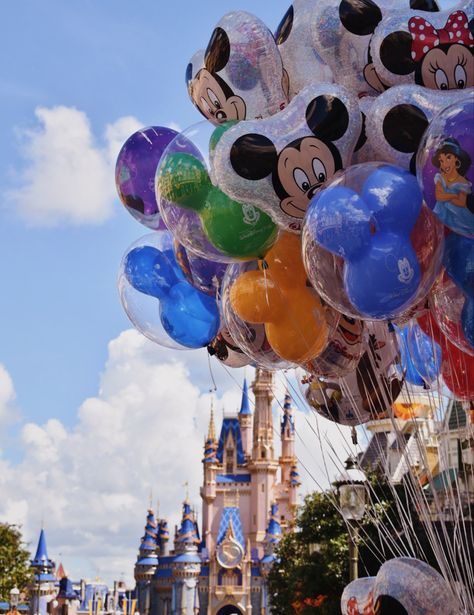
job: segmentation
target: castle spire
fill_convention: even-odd
[[[246,378],[244,378],[242,394],[241,406],[240,408],[239,415],[252,415],[249,403],[248,392],[248,387]]]
[[[150,611],[151,597],[151,581],[157,568],[158,564],[157,522],[153,511],[149,509],[147,515],[145,529],[139,549],[139,552],[135,566],[134,574],[137,585],[137,591],[138,609],[141,615],[149,615]]]
[[[45,532],[43,528],[41,530],[37,548],[36,553],[34,558],[31,562],[31,567],[35,569],[35,573],[42,574],[51,574],[51,580],[55,580],[52,574],[55,567],[54,562],[49,558],[47,550],[46,539]]]
[[[215,428],[214,417],[213,400],[211,400],[210,418],[208,431],[208,435],[207,437],[208,441],[216,441],[216,432]]]
[[[252,447],[252,413],[250,409],[247,380],[244,378],[242,393],[241,405],[238,417],[241,430],[242,444],[244,453],[246,456],[250,456]]]

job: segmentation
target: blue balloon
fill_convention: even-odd
[[[344,283],[347,296],[356,309],[368,318],[391,318],[407,308],[415,297],[421,281],[421,272],[417,257],[410,240],[410,234],[421,210],[422,195],[415,178],[402,169],[385,165],[377,168],[367,176],[360,195],[346,186],[328,187],[315,196],[309,206],[305,226],[311,237],[325,249],[344,258]]]
[[[450,233],[446,238],[443,262],[447,273],[454,283],[463,293],[465,297],[464,303],[461,314],[461,326],[465,337],[469,344],[474,348],[474,239],[454,233]]]
[[[196,348],[205,347],[217,335],[220,325],[219,310],[215,299],[193,287],[186,279],[171,249],[162,251],[150,246],[143,246],[131,250],[126,257],[124,269],[125,275],[128,281],[137,291],[154,297],[160,301],[159,315],[164,329],[173,340],[188,348]]]
[[[431,383],[437,378],[440,372],[442,359],[441,352],[441,347],[416,324],[402,328],[395,326],[396,330],[399,335],[400,343],[402,367],[406,373],[405,376],[407,381],[411,384],[428,388]]]

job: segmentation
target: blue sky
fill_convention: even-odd
[[[122,572],[129,580],[152,486],[162,514],[177,514],[187,478],[197,504],[202,438],[208,420],[210,379],[205,351],[178,353],[159,349],[133,332],[120,305],[116,288],[117,268],[125,248],[148,231],[129,216],[114,194],[113,155],[129,133],[142,125],[178,125],[183,129],[202,119],[187,98],[183,71],[194,51],[205,46],[216,22],[229,10],[253,11],[274,30],[287,8],[287,0],[225,2],[89,0],[78,2],[24,0],[3,5],[3,29],[0,45],[0,137],[1,246],[0,361],[0,519],[22,524],[27,539],[34,544],[43,517],[52,556],[62,558],[75,577],[100,574],[108,580]],[[238,406],[242,371],[229,376],[215,363],[214,372],[218,385],[219,409]],[[316,464],[313,441],[305,449],[310,464]],[[310,431],[301,417],[301,433]],[[334,442],[340,430],[332,425]]]

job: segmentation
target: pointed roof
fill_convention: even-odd
[[[209,423],[208,434],[204,447],[204,454],[203,463],[217,463],[216,453],[218,446],[216,438],[216,433],[215,428],[213,406],[212,401],[211,404],[210,419]]]
[[[282,533],[282,529],[278,517],[278,505],[275,501],[271,505],[268,525],[266,530],[265,543],[270,544],[268,543],[277,544],[281,539]]]
[[[67,575],[67,574],[62,563],[63,562],[60,562],[58,567],[57,568],[56,573],[55,575],[58,580],[60,580],[68,576]]]
[[[177,540],[178,543],[187,543],[198,544],[200,540],[196,532],[196,523],[194,513],[188,500],[183,501],[183,509],[181,525],[178,531]]]
[[[243,416],[252,414],[249,403],[248,391],[248,387],[246,378],[244,378],[242,394],[241,407],[239,412],[239,416],[241,415]]]
[[[139,549],[139,553],[136,564],[143,566],[154,566],[158,565],[157,550],[157,525],[154,513],[151,509],[148,509],[144,535],[141,539],[141,543]]]
[[[163,547],[163,543],[168,541],[170,536],[169,534],[168,523],[166,519],[161,519],[159,523],[158,530],[158,541],[161,547],[162,545]]]
[[[290,435],[294,434],[295,428],[294,423],[293,410],[291,402],[291,397],[287,391],[285,395],[284,402],[284,408],[283,406],[284,414],[281,423],[281,435],[284,435],[285,431],[288,427]]]
[[[45,533],[43,527],[41,530],[37,548],[35,556],[33,560],[31,560],[31,566],[34,568],[46,568],[49,570],[53,570],[55,565],[53,561],[49,559],[47,549]]]
[[[214,415],[213,404],[211,400],[210,418],[208,431],[208,435],[207,437],[208,441],[215,441],[216,439],[216,435],[214,419]]]
[[[59,592],[57,598],[72,600],[80,600],[79,596],[75,590],[73,589],[73,585],[71,581],[66,577],[60,578],[59,588]]]
[[[290,486],[295,487],[297,487],[301,485],[301,483],[299,479],[299,475],[296,464],[295,464],[291,466],[290,477]]]
[[[218,446],[217,453],[216,455],[219,462],[223,463],[224,450],[228,439],[231,433],[232,434],[237,454],[237,464],[244,464],[245,459],[242,442],[240,424],[237,417],[224,417],[221,429]]]

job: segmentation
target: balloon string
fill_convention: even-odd
[[[211,365],[210,356],[208,352],[207,354],[208,366],[210,378],[212,382],[213,387],[209,387],[209,393],[217,392],[217,387],[213,373]]]

